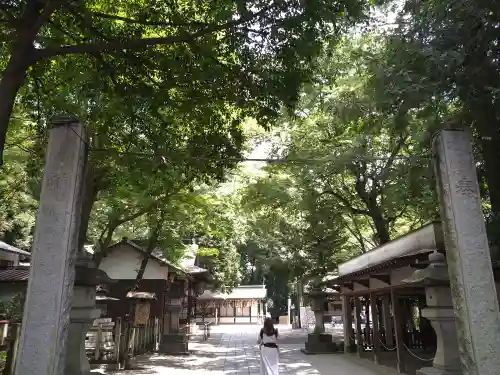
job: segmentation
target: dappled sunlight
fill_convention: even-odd
[[[175,356],[156,354],[141,357],[136,360],[134,369],[126,371],[113,371],[107,370],[103,367],[93,370],[93,373],[120,375],[162,375],[166,374],[185,375],[200,375],[210,373],[210,375],[260,375],[260,351],[255,343],[258,327],[252,326],[221,326],[216,328],[219,333],[213,334],[207,342],[190,343],[190,355]],[[330,375],[335,368],[335,375],[376,375],[376,373],[350,361],[342,354],[329,355],[306,356],[300,350],[303,346],[307,335],[306,331],[294,331],[285,327],[282,331],[283,345],[280,341],[280,375]]]

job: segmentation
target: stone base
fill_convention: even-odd
[[[188,354],[188,337],[184,334],[167,334],[162,337],[162,340],[159,346],[159,353],[164,354],[174,354],[178,355],[183,354]]]
[[[458,371],[443,370],[432,367],[427,367],[416,371],[416,375],[461,375],[463,371],[457,370]]]
[[[328,334],[309,334],[307,342],[305,344],[305,348],[301,350],[305,354],[311,355],[312,354],[327,354],[337,352],[337,346],[332,340],[332,335]]]

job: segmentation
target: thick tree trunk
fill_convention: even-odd
[[[380,245],[390,242],[390,235],[387,221],[384,217],[381,208],[377,206],[369,208],[369,215],[373,222],[378,240]]]
[[[2,79],[0,82],[0,166],[3,165],[3,154],[6,140],[7,132],[15,101],[18,92],[25,80],[27,71],[31,64],[30,61],[30,49],[23,47],[13,46],[14,51],[5,70],[4,70]]]
[[[35,57],[35,49],[34,45],[38,33],[57,5],[56,1],[47,2],[40,0],[32,0],[27,2],[24,13],[18,24],[14,41],[10,47],[11,53],[8,64],[3,72],[0,84],[0,167],[3,163],[3,155],[8,127],[18,91],[24,83],[28,69],[36,62]]]

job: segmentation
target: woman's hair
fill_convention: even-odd
[[[275,331],[273,322],[271,318],[266,318],[264,321],[263,327],[263,331],[268,335],[272,335]]]

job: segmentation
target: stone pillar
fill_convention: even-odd
[[[164,319],[164,334],[162,337],[159,349],[159,353],[170,354],[184,354],[188,352],[188,344],[187,335],[180,331],[179,319],[182,308],[182,299],[185,294],[184,286],[181,281],[177,283],[172,283],[169,287],[168,295],[164,298],[166,304],[165,308],[166,312]]]
[[[382,301],[382,312],[384,325],[385,337],[385,345],[390,349],[394,347],[393,328],[392,319],[390,309],[390,294],[384,294]]]
[[[344,341],[344,352],[347,353],[354,351],[353,348],[355,345],[352,335],[353,332],[352,327],[353,319],[351,302],[349,296],[345,295],[342,295],[343,313],[343,319]]]
[[[440,132],[433,140],[433,148],[437,181],[437,187],[440,203],[444,237],[446,248],[451,290],[456,315],[457,333],[464,374],[479,375],[490,375],[497,374],[500,367],[500,314],[483,214],[481,208],[481,202],[474,161],[472,154],[472,138],[468,132],[462,131],[445,130]]]
[[[324,328],[324,304],[326,295],[322,291],[313,289],[310,293],[311,302],[311,306],[315,316],[315,333],[324,333],[325,329]]]
[[[16,375],[61,375],[64,371],[71,304],[72,300],[81,206],[81,188],[86,157],[86,146],[84,142],[86,135],[83,124],[69,118],[58,118],[52,121],[50,132],[39,208],[33,246],[30,271],[16,371]]]

